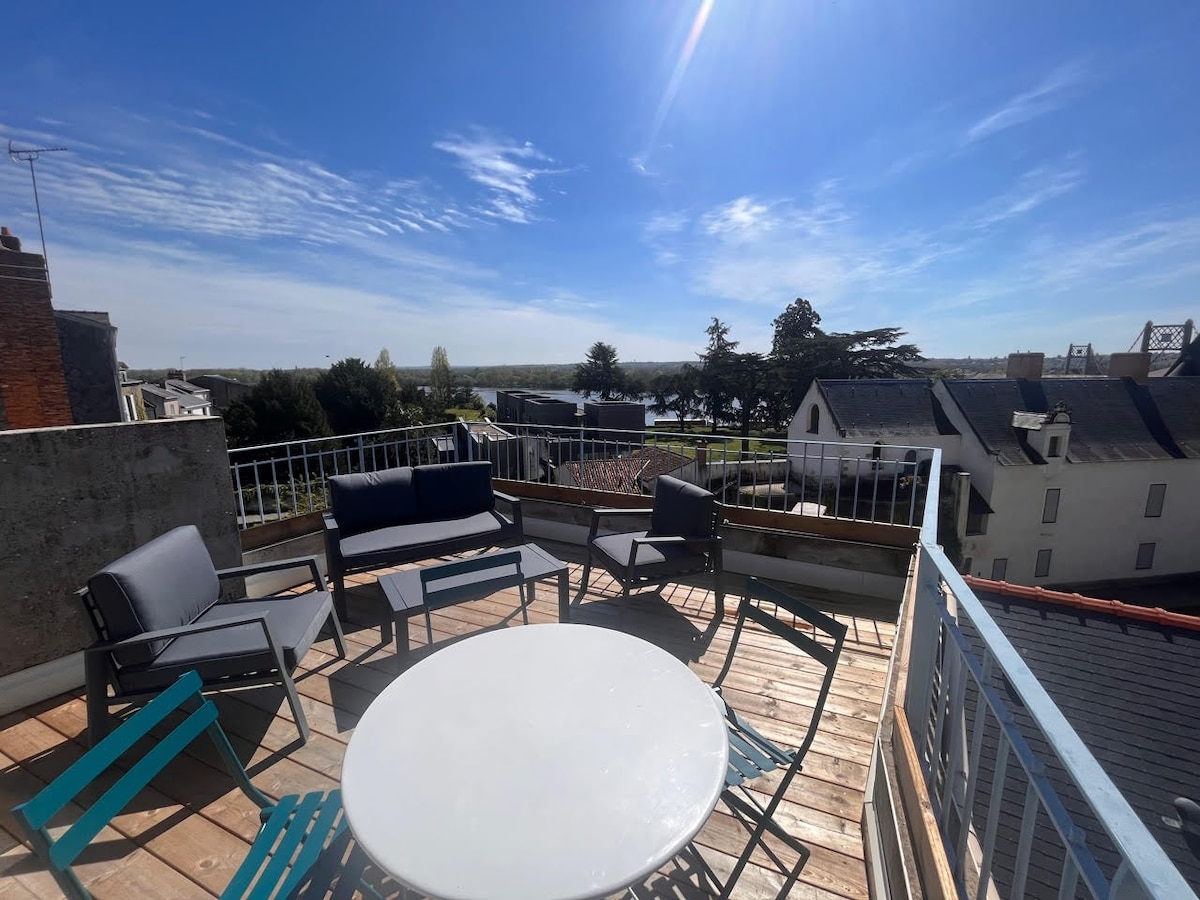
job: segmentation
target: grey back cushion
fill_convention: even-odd
[[[329,479],[332,511],[342,536],[347,536],[413,521],[418,517],[418,507],[414,489],[412,467],[400,467],[373,472],[333,476]]]
[[[416,491],[422,520],[433,520],[458,518],[492,510],[496,504],[491,485],[491,463],[486,461],[420,466],[415,471]]]
[[[110,564],[89,579],[88,590],[104,621],[110,640],[118,640],[152,631],[189,624],[218,600],[220,590],[219,581],[209,553],[197,528],[192,524],[169,531]],[[123,665],[150,662],[166,645],[167,641],[156,641],[120,652],[119,660]]]
[[[708,537],[714,534],[715,495],[698,486],[671,476],[663,475],[657,478],[651,522],[651,534],[661,536]]]

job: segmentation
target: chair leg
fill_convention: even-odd
[[[586,592],[588,586],[591,566],[591,556],[589,551],[584,567],[580,592],[581,595]]]
[[[281,675],[281,680],[291,709],[294,717],[302,744],[307,743],[310,733],[309,726],[301,705],[295,685],[290,673],[283,671]]]
[[[333,583],[333,600],[335,610],[339,619],[348,621],[347,602],[345,592],[344,574],[339,571],[334,571],[330,576]]]
[[[344,659],[347,655],[344,636],[337,613],[332,611],[329,617],[329,622],[338,657]]]
[[[713,590],[715,598],[715,614],[714,619],[719,622],[725,617],[725,594],[722,583],[721,572],[718,571],[714,573],[714,583]]]
[[[433,636],[431,614],[429,607],[426,606],[425,611],[425,615],[427,635],[427,646],[432,650],[433,642]]]
[[[95,746],[108,732],[111,726],[107,690],[107,661],[103,653],[85,653],[85,688],[89,746]]]

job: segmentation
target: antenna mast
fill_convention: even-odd
[[[8,143],[8,155],[14,163],[21,161],[28,162],[30,171],[44,260],[46,271],[47,288],[50,289],[50,281],[49,268],[41,209],[37,187],[34,163],[42,153],[67,151],[67,147],[49,147],[16,149],[11,138]]]

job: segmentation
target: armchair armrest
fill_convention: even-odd
[[[509,505],[513,523],[518,532],[523,536],[523,524],[521,499],[516,497],[493,489],[493,495],[497,500],[505,502]]]
[[[608,508],[598,507],[592,509],[592,515],[588,538],[589,543],[594,539],[598,531],[598,527],[601,519],[611,517],[647,515],[652,514],[653,510],[648,508],[644,509]]]
[[[269,561],[225,569],[217,570],[217,577],[221,579],[279,571],[306,566],[310,569],[314,585],[319,590],[326,590],[326,580],[324,568],[318,556],[308,556],[274,561]]]
[[[205,623],[196,623],[146,632],[116,641],[98,641],[85,649],[85,653],[104,652],[111,652],[161,640],[168,640],[183,636],[202,633],[254,623],[260,623],[270,644],[274,647],[274,640],[267,626],[266,614],[260,612],[228,617]]]

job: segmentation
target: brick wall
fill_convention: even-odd
[[[5,234],[6,239],[0,249],[0,396],[7,427],[13,429],[61,426],[73,424],[54,315],[42,256],[9,248],[16,240]]]

